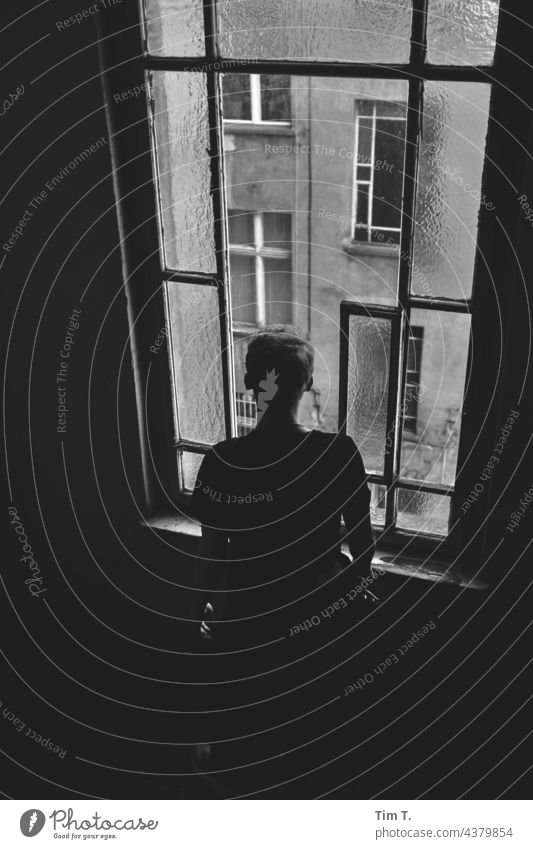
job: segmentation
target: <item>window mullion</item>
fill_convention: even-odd
[[[255,287],[256,285],[257,320],[259,324],[266,324],[266,296],[265,277],[264,262],[263,257],[259,254],[264,244],[263,218],[261,213],[257,212],[254,215],[254,241],[256,250],[255,265]]]
[[[376,106],[374,103],[372,114],[372,129],[371,140],[370,163],[370,183],[368,193],[368,207],[367,216],[368,230],[367,234],[368,240],[370,243],[372,238],[373,218],[373,206],[374,184],[375,168],[374,170],[375,158],[376,130]]]
[[[260,75],[256,74],[250,74],[251,109],[251,119],[253,123],[260,123],[262,119],[261,98]]]
[[[231,298],[229,282],[229,265],[225,227],[225,183],[223,162],[222,117],[222,102],[219,76],[213,69],[206,72],[207,82],[211,179],[215,227],[215,238],[221,342],[221,351],[225,408],[225,422],[227,437],[235,436],[236,431],[233,350],[231,320]],[[217,55],[217,41],[216,4],[208,1],[204,0],[204,17],[206,57],[213,62]]]

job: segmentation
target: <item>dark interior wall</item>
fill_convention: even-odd
[[[55,798],[58,794],[141,798],[165,793],[135,772],[187,772],[184,744],[206,736],[204,721],[186,710],[219,704],[220,690],[182,685],[209,675],[203,659],[189,657],[190,641],[180,621],[192,572],[192,543],[140,527],[144,502],[135,390],[128,339],[129,332],[107,129],[95,40],[94,15],[60,29],[56,23],[74,14],[71,3],[37,6],[18,4],[16,14],[29,13],[4,32],[4,55],[15,57],[5,71],[3,93],[25,89],[2,118],[6,147],[2,169],[3,193],[2,254],[6,371],[6,445],[9,458],[4,517],[2,618],[5,630],[2,704],[43,736],[49,736],[68,752],[59,759],[4,721],[1,727],[9,794],[19,798]],[[384,578],[383,594],[392,597],[387,617],[418,604],[405,626],[419,627],[453,601],[455,605],[434,646],[444,647],[438,663],[421,674],[409,692],[414,703],[428,680],[435,682],[462,663],[449,685],[418,707],[409,722],[388,730],[378,749],[383,758],[435,717],[437,724],[408,746],[414,764],[433,755],[436,735],[447,741],[456,731],[459,736],[431,764],[430,774],[421,768],[390,791],[391,799],[420,792],[460,760],[455,753],[469,741],[471,752],[523,702],[519,678],[487,715],[479,713],[502,687],[496,668],[473,693],[464,696],[471,680],[478,680],[480,664],[488,668],[519,635],[518,619],[503,624],[484,645],[485,653],[465,660],[465,644],[474,649],[498,621],[501,607],[514,602],[520,593],[508,589],[497,595],[480,611],[480,596],[419,581]],[[521,435],[506,456],[504,476],[519,463],[519,484],[500,506],[501,523],[530,482],[523,453],[529,434],[526,401],[515,432]],[[490,566],[498,573],[512,562],[518,571],[520,591],[528,585],[524,538],[517,534],[507,539]],[[14,529],[15,517],[15,509],[39,568],[36,598],[25,582],[31,573]],[[68,320],[74,309],[81,310],[68,360],[66,384],[56,383]],[[388,785],[379,771],[345,792],[365,797]],[[468,763],[460,778],[465,788],[482,772],[483,747]],[[66,386],[66,432],[58,433],[58,388]],[[455,796],[457,774],[432,793],[436,797]],[[335,745],[342,752],[356,737],[352,724]],[[515,649],[506,658],[508,677],[521,669]],[[71,161],[101,138],[107,140],[72,168]],[[9,246],[8,238],[27,211],[21,235]],[[121,16],[119,0],[97,14]],[[406,772],[404,760],[389,768],[391,779]],[[509,746],[496,736],[492,751],[505,754]],[[504,790],[506,777],[497,771],[489,781]],[[349,761],[337,766],[342,778],[354,773]],[[152,364],[164,377],[165,361],[159,356]],[[513,305],[517,318],[525,314],[519,298]],[[478,788],[480,797],[491,794],[490,783]],[[132,772],[89,765],[90,760]],[[509,376],[516,372],[516,361],[505,364]],[[61,173],[62,177],[51,190],[45,184]],[[513,743],[520,739],[519,725],[513,726]],[[171,741],[164,747],[138,741]],[[323,773],[330,787],[338,776]],[[443,697],[450,710],[442,719]],[[393,703],[408,705],[403,695]],[[153,321],[154,339],[161,328]]]

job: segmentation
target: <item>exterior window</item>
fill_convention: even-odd
[[[229,121],[259,123],[289,123],[291,116],[290,79],[287,75],[265,74],[241,74],[225,73],[223,77],[223,110],[224,120]]]
[[[248,392],[236,392],[237,436],[245,436],[255,427],[257,415],[256,403],[252,393]]]
[[[403,411],[403,429],[416,435],[417,431],[418,406],[421,387],[420,381],[422,352],[424,328],[420,327],[411,326],[409,334],[407,358],[407,363],[405,401]]]
[[[292,298],[291,277],[291,220],[289,214],[272,212],[255,212],[231,210],[228,214],[230,273],[232,300],[232,316],[234,322],[258,326],[276,323],[290,323]]]
[[[466,389],[476,385],[476,375],[466,374],[472,355],[471,325],[479,328],[486,307],[479,281],[484,272],[476,250],[488,215],[483,183],[492,86],[499,3],[485,4],[486,26],[472,27],[467,8],[454,10],[455,27],[436,29],[426,1],[393,4],[395,13],[372,20],[371,4],[347,4],[339,18],[334,4],[321,4],[295,28],[290,4],[283,4],[276,26],[269,26],[255,4],[208,4],[198,17],[180,18],[184,31],[177,40],[161,0],[152,0],[143,60],[148,98],[165,318],[168,322],[175,437],[182,496],[186,496],[201,454],[216,441],[248,430],[254,420],[253,399],[243,390],[242,371],[248,335],[267,323],[295,323],[315,348],[314,392],[304,394],[301,421],[308,426],[345,431],[357,441],[373,486],[372,517],[384,538],[398,544],[430,536],[435,544],[463,530],[457,528],[456,477],[462,458],[470,456],[475,405],[468,394],[467,441],[460,443]],[[442,59],[458,57],[454,66]]]
[[[369,100],[356,102],[355,142],[354,151],[354,189],[353,204],[354,238],[359,241],[388,245],[398,245],[400,241],[401,225],[401,211],[406,123],[405,105]]]

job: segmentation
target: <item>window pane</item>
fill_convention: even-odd
[[[481,183],[489,106],[490,86],[476,83],[426,82],[425,87],[423,123],[423,139],[421,143],[415,221],[414,254],[412,272],[412,291],[418,294],[436,297],[467,298],[471,294],[477,235],[478,216],[481,199]]]
[[[152,91],[154,99],[154,121],[163,235],[166,268],[216,274],[216,257],[214,231],[214,216],[211,192],[210,149],[206,81],[206,75],[201,73],[173,72],[157,72],[152,74]]]
[[[415,531],[424,534],[431,533],[446,536],[448,532],[450,509],[450,500],[448,496],[398,488],[397,493],[397,527],[403,530]]]
[[[205,443],[214,443],[225,438],[224,398],[223,389],[223,373],[218,295],[216,288],[212,286],[180,283],[168,283],[167,287],[178,425],[178,437]]]
[[[380,484],[370,483],[371,496],[370,509],[371,520],[374,525],[383,526],[385,525],[386,517],[386,487]]]
[[[283,250],[290,250],[292,242],[291,225],[291,215],[284,213],[265,212],[263,215],[264,239],[264,246],[270,248],[275,248]]]
[[[292,314],[280,304],[265,312],[265,321],[289,319],[300,327],[316,349],[314,393],[304,393],[301,420],[305,425],[331,431],[338,429],[339,373],[339,309],[342,300],[383,304],[396,304],[399,261],[399,251],[384,251],[381,246],[399,239],[396,231],[377,230],[371,234],[368,228],[368,188],[361,186],[357,211],[354,203],[355,171],[363,171],[356,143],[356,115],[373,114],[375,108],[386,123],[406,112],[407,84],[402,80],[331,78],[291,76],[292,133],[254,125],[253,132],[242,132],[231,121],[224,124],[225,178],[231,244],[252,244],[251,213],[260,214],[263,226],[263,263],[270,263],[269,249],[288,253],[284,279],[278,278],[283,295],[270,296],[272,300],[292,301]],[[234,293],[233,306],[255,298],[242,282],[253,273],[241,259],[237,268],[230,248],[234,287],[238,273],[241,294]],[[392,207],[399,204],[394,181],[399,165],[388,171],[380,164],[381,194]],[[255,322],[255,316],[238,309],[232,314],[235,320]],[[363,232],[354,235],[354,217],[364,222]],[[368,155],[365,169],[367,178],[373,173]],[[293,293],[286,295],[290,267]],[[403,157],[403,141],[395,136],[396,142]],[[386,152],[391,165],[399,161]],[[237,220],[236,212],[250,214]],[[257,238],[261,230],[258,218]]]
[[[264,259],[264,266],[265,271],[266,317],[267,323],[290,323],[292,319],[292,308],[291,263],[290,259]]]
[[[223,95],[223,117],[227,120],[251,120],[251,101],[250,78],[250,74],[235,74],[229,73],[223,75],[222,81]]]
[[[235,253],[230,253],[230,272],[232,303],[232,317],[233,321],[255,324],[257,313],[255,278],[255,261],[254,257],[240,255]]]
[[[372,147],[372,135],[373,119],[368,117],[359,117],[358,124],[357,155],[357,162],[361,164],[366,164],[370,165],[371,161]],[[372,109],[372,102],[367,100],[367,109],[365,110],[363,104],[360,109],[367,112]]]
[[[376,124],[375,146],[373,163],[373,199],[372,226],[382,228],[400,228],[403,186],[403,177],[406,122],[401,120],[379,119]]]
[[[411,323],[423,330],[423,346],[418,364],[420,371],[419,385],[415,393],[407,385],[403,403],[403,411],[408,412],[410,396],[417,398],[417,424],[416,435],[404,430],[401,454],[401,476],[408,479],[453,485],[455,480],[460,427],[460,419],[464,390],[470,331],[470,316],[465,314],[427,310],[412,310]]]
[[[179,453],[179,458],[181,469],[182,487],[185,491],[192,492],[194,489],[197,478],[198,472],[204,457],[205,456],[202,454],[185,451]]]
[[[218,5],[219,46],[222,56],[236,58],[323,59],[359,62],[408,62],[410,49],[411,0],[383,0],[377,3],[366,0],[291,0],[272,0],[268,4],[262,0],[222,0]]]
[[[459,3],[454,0],[429,0],[427,24],[428,58],[429,63],[449,65],[472,64],[492,64],[496,41],[499,6],[498,0],[463,0]]]
[[[359,315],[350,315],[349,322],[347,388],[347,433],[354,438],[362,454],[367,472],[382,474],[384,469],[385,443],[387,436],[387,402],[389,379],[391,336],[391,323],[388,319]]]
[[[228,219],[229,241],[231,245],[243,245],[252,246],[254,243],[254,234],[253,213],[240,210],[228,210]]]
[[[202,0],[144,0],[148,48],[148,52],[153,55],[174,56],[195,56],[199,57],[205,55],[203,12],[203,5]]]
[[[278,120],[289,121],[291,117],[290,108],[290,76],[286,75],[266,75],[262,74],[260,78],[261,94],[261,118],[265,121],[274,121]]]

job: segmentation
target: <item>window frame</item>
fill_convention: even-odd
[[[527,143],[530,127],[527,112],[529,86],[520,51],[525,55],[525,28],[516,24],[516,8],[507,0],[501,0],[494,64],[477,66],[424,65],[424,35],[427,0],[414,0],[411,54],[408,64],[377,65],[324,61],[227,60],[230,66],[240,65],[240,73],[287,73],[293,75],[405,79],[409,84],[408,114],[413,122],[420,103],[420,93],[424,80],[454,80],[492,83],[490,115],[482,193],[501,199],[498,224],[481,208],[472,297],[476,299],[477,311],[472,316],[472,336],[478,339],[476,350],[470,349],[468,369],[474,379],[469,381],[464,401],[461,440],[459,448],[457,489],[466,494],[482,467],[482,455],[491,449],[499,424],[498,411],[501,397],[510,397],[509,386],[501,386],[501,368],[489,329],[500,333],[499,340],[504,347],[506,322],[513,313],[504,279],[507,263],[514,258],[512,246],[495,242],[502,222],[510,229],[523,223],[516,199],[502,174],[511,139],[517,139],[524,154],[511,162],[512,173],[519,178],[527,166]],[[172,388],[169,373],[153,379],[149,397],[144,383],[152,365],[146,352],[155,324],[165,319],[161,295],[164,282],[172,280],[216,285],[219,293],[230,285],[228,276],[208,280],[205,276],[162,269],[154,224],[158,215],[154,197],[154,180],[146,121],[146,106],[140,98],[132,98],[121,116],[111,94],[115,91],[146,83],[146,72],[162,70],[200,70],[221,60],[215,47],[216,9],[208,2],[204,3],[206,55],[199,57],[162,57],[148,54],[142,13],[131,3],[125,15],[130,25],[113,28],[111,21],[96,20],[110,140],[117,207],[130,320],[134,376],[138,411],[145,500],[148,513],[161,515],[166,509],[180,512],[189,501],[176,491],[175,474],[167,460],[174,455],[170,399]],[[472,524],[472,513],[464,518],[462,538],[470,538],[463,557],[480,557],[489,534]],[[214,196],[222,193],[224,176],[219,168],[221,143],[213,149]],[[212,109],[217,92],[216,72],[209,74],[209,102]],[[416,172],[416,152],[406,150],[406,164],[411,175]],[[520,95],[511,104],[507,92],[518,78]],[[522,3],[520,12],[527,25],[533,24],[531,9]],[[428,299],[411,297],[411,305],[434,308]],[[494,307],[494,292],[505,306],[503,314]],[[476,413],[481,404],[488,412],[482,423]],[[502,274],[498,280],[489,266],[491,259]],[[218,224],[218,240],[224,242],[223,225]],[[150,408],[157,397],[157,415],[150,414]],[[221,267],[225,262],[217,244],[217,257]],[[400,282],[406,274],[404,261],[400,266]],[[140,214],[139,191],[146,202]],[[207,446],[189,446],[202,454]],[[446,556],[452,556],[456,547],[446,547]],[[409,242],[412,234],[404,232],[402,242]],[[210,121],[210,131],[216,135],[219,129]],[[485,500],[490,504],[491,491],[488,487]],[[227,300],[222,293],[221,302],[227,311]],[[400,286],[400,309],[405,288]],[[406,194],[414,191],[407,180]],[[421,550],[422,539],[417,539],[417,550]],[[227,312],[221,312],[221,320],[226,320]],[[505,372],[512,378],[512,367]],[[463,302],[458,311],[469,306]],[[476,452],[471,448],[477,438]],[[405,551],[405,539],[399,543]]]
[[[266,312],[267,292],[265,262],[271,259],[281,259],[290,260],[292,276],[292,248],[280,248],[266,247],[264,243],[264,215],[268,210],[257,211],[247,210],[232,210],[232,212],[244,212],[253,216],[253,244],[231,242],[228,235],[228,245],[230,285],[231,287],[231,255],[247,256],[254,259],[254,282],[256,303],[255,308],[255,322],[244,322],[233,319],[232,324],[234,329],[247,328],[258,328],[267,324]],[[290,225],[292,231],[292,215],[288,213],[283,213],[291,217]],[[292,279],[290,285],[292,297]],[[292,315],[288,322],[292,321]],[[228,219],[230,211],[228,208]]]
[[[356,104],[354,139],[353,188],[352,193],[352,239],[356,246],[362,245],[368,247],[383,247],[383,243],[372,241],[372,231],[380,231],[392,234],[397,233],[401,235],[401,216],[400,220],[400,227],[394,228],[381,226],[373,221],[374,189],[374,179],[376,156],[376,125],[378,120],[395,120],[407,123],[407,117],[403,118],[396,116],[378,116],[377,107],[379,102],[369,97],[367,102],[372,104],[372,115],[361,114],[357,105],[365,101],[357,99]],[[371,151],[369,163],[359,162],[359,142],[360,120],[370,118],[372,122]],[[364,239],[357,236],[356,232],[361,223],[358,213],[358,190],[361,185],[368,185],[367,219],[366,223],[367,237]],[[358,179],[358,171],[359,167],[368,167],[370,171],[370,177],[368,181]],[[397,243],[386,246],[397,250]],[[404,137],[404,149],[407,142]]]
[[[262,101],[261,74],[252,73],[244,74],[242,72],[233,72],[235,76],[240,76],[247,75],[250,79],[250,112],[251,116],[249,119],[241,118],[239,119],[223,118],[225,124],[226,124],[234,129],[240,126],[247,127],[251,126],[275,128],[290,128],[292,125],[292,98],[290,104],[290,110],[291,114],[288,119],[263,119],[262,114],[263,110]],[[223,96],[222,98],[222,115],[223,113]]]

